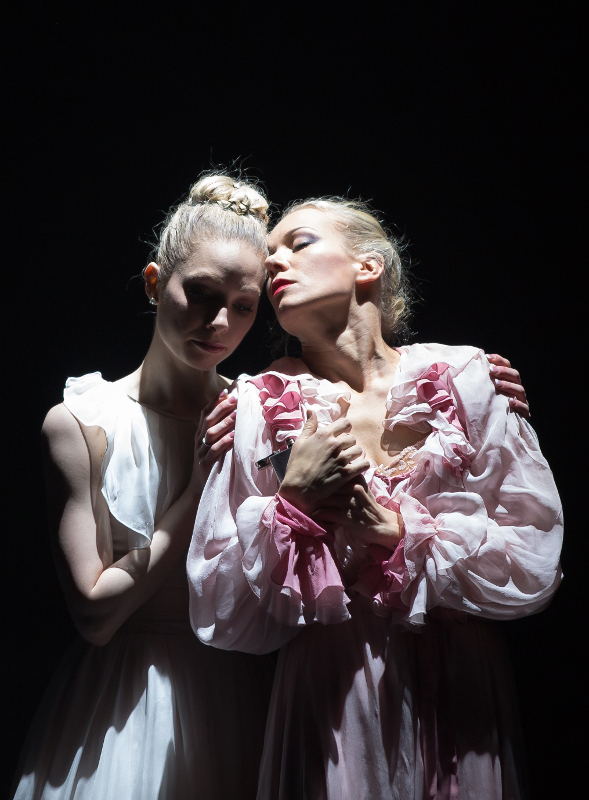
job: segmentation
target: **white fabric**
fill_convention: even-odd
[[[134,401],[113,383],[103,380],[99,371],[77,378],[68,378],[64,392],[64,404],[81,423],[87,426],[100,426],[105,430],[107,447],[102,464],[102,491],[112,515],[130,530],[128,549],[148,547],[152,539],[155,519],[159,519],[185,487],[186,459],[192,459],[193,449],[190,432],[194,430],[192,423],[159,414]]]
[[[77,640],[64,659],[46,693],[25,743],[14,800],[215,800],[254,800],[274,666],[273,658],[216,651],[201,644],[191,630],[188,618],[188,589],[183,558],[156,592],[139,608],[103,648]],[[159,519],[184,489],[194,452],[194,425],[147,410],[95,373],[68,381],[64,399],[68,408],[85,426],[100,425],[106,432],[108,447],[103,462],[104,492],[111,514],[126,526],[113,525],[113,545],[118,558],[134,546],[147,546]]]
[[[418,467],[410,477],[395,487],[392,497],[400,502],[406,530],[405,558],[411,582],[403,594],[410,607],[407,623],[421,625],[428,609],[440,605],[494,619],[513,618],[538,611],[546,605],[561,580],[559,557],[562,538],[562,511],[552,475],[540,451],[535,433],[527,421],[509,411],[507,399],[495,393],[484,354],[474,348],[416,344],[402,349],[400,362],[387,401],[386,427],[403,424],[413,427],[427,421],[433,430],[416,456]],[[265,569],[269,530],[264,514],[279,486],[272,469],[258,470],[254,463],[272,451],[271,435],[263,419],[258,389],[243,375],[239,380],[235,447],[212,471],[200,505],[188,558],[192,624],[202,641],[218,647],[264,653],[293,638],[292,617],[287,613],[277,619],[266,613],[271,601]],[[440,414],[418,402],[415,385],[419,377],[436,361],[450,365],[445,376],[460,416],[466,422],[466,436]],[[321,409],[319,423],[326,424],[341,413],[335,387],[308,374],[298,374],[304,408]],[[460,478],[450,468],[458,458],[454,448],[472,456],[470,467]],[[369,482],[377,479],[370,469]],[[300,615],[296,625],[306,624]]]
[[[544,609],[560,582],[561,507],[553,480],[529,423],[509,411],[507,399],[495,393],[484,354],[474,348],[419,344],[404,348],[387,401],[386,427],[403,424],[430,434],[415,457],[417,468],[389,492],[372,465],[365,477],[381,503],[399,502],[404,520],[406,576],[402,596],[407,611],[390,613],[349,589],[348,620],[330,625],[306,625],[304,612],[273,601],[268,559],[272,543],[273,497],[279,485],[271,470],[258,471],[253,464],[272,450],[270,431],[264,420],[258,390],[244,375],[239,380],[235,449],[213,470],[201,501],[188,558],[192,624],[200,639],[217,647],[263,653],[283,643],[266,734],[258,800],[342,800],[408,798],[511,800],[522,796],[518,769],[519,730],[509,668],[498,631],[484,619],[510,619]],[[462,427],[418,397],[417,382],[434,363],[448,364],[443,377]],[[304,409],[316,404],[332,408],[320,421],[321,425],[337,417],[333,386],[310,375],[300,368],[287,371],[300,386]],[[342,620],[344,597],[332,620]]]

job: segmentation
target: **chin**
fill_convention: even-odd
[[[228,352],[225,351],[221,354],[197,354],[188,347],[187,350],[182,354],[181,359],[186,365],[196,370],[205,371],[213,369],[214,367],[228,356]]]

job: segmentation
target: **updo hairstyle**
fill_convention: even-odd
[[[259,187],[248,181],[233,178],[223,172],[204,175],[192,186],[186,199],[170,211],[163,224],[158,243],[154,249],[153,258],[161,269],[161,278],[166,281],[177,266],[187,261],[193,253],[197,242],[202,239],[227,241],[232,240],[242,241],[249,244],[264,257],[267,253],[268,202]]]
[[[317,209],[328,214],[333,225],[342,236],[344,246],[353,257],[369,254],[373,254],[381,258],[385,268],[381,277],[381,296],[380,301],[382,338],[389,344],[394,344],[407,338],[409,334],[408,321],[410,314],[410,289],[403,260],[401,256],[404,246],[401,240],[393,235],[366,202],[358,200],[349,200],[339,197],[324,197],[322,198],[297,201],[286,209],[281,219],[294,212],[307,208]]]

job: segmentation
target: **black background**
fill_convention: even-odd
[[[468,2],[389,2],[383,3],[188,4],[21,3],[5,16],[4,73],[9,79],[3,96],[6,167],[1,259],[3,370],[2,590],[3,698],[9,700],[2,722],[2,797],[7,790],[22,740],[46,683],[73,633],[53,572],[45,527],[38,433],[47,409],[59,401],[66,377],[98,370],[114,380],[138,367],[148,346],[152,321],[138,275],[147,261],[153,229],[203,169],[239,158],[263,181],[277,207],[302,196],[347,193],[369,199],[410,242],[409,252],[421,297],[413,324],[416,340],[475,345],[508,356],[523,375],[542,449],[553,467],[564,504],[568,535],[563,556],[565,583],[546,613],[505,626],[513,658],[528,748],[533,798],[574,798],[577,766],[583,763],[579,737],[584,689],[580,654],[584,619],[582,571],[586,551],[585,466],[580,438],[585,410],[581,388],[587,356],[584,340],[586,248],[580,232],[587,215],[585,189],[577,178],[584,161],[581,83],[586,35],[581,3]],[[265,304],[251,335],[222,370],[229,375],[260,369],[271,360],[266,343],[270,313]]]

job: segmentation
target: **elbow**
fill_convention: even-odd
[[[98,646],[102,647],[109,643],[118,629],[119,625],[114,625],[113,621],[103,616],[90,613],[80,613],[75,615],[73,620],[76,628],[81,636],[92,645]]]

